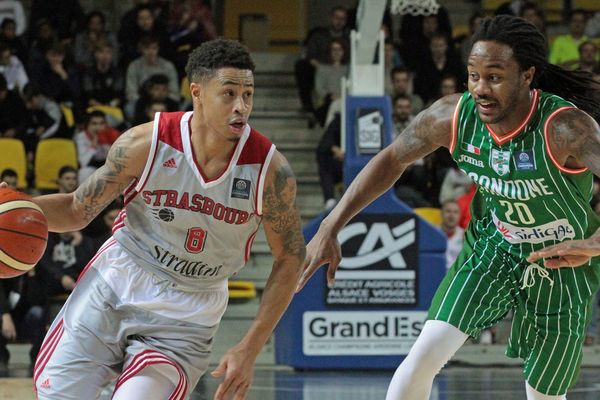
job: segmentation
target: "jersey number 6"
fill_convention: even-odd
[[[186,250],[191,253],[198,253],[203,251],[204,246],[206,238],[206,230],[196,227],[188,229],[185,246]]]

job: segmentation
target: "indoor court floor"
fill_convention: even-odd
[[[393,371],[317,371],[299,372],[286,368],[256,368],[254,384],[248,394],[247,400],[383,400]],[[445,368],[435,381],[431,400],[525,400],[524,385],[520,367],[469,367],[452,365]],[[600,368],[584,368],[581,372],[579,381],[569,394],[568,400],[600,400]],[[0,380],[0,400],[34,400],[30,378],[11,377]],[[211,400],[219,381],[207,376],[200,382],[190,400]],[[13,371],[10,376],[23,376],[27,371]],[[100,399],[104,400],[110,399],[110,391],[106,391]]]

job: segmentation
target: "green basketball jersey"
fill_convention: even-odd
[[[586,169],[569,169],[558,164],[549,150],[546,134],[546,128],[555,115],[567,108],[575,107],[573,104],[557,96],[537,90],[533,90],[530,110],[525,120],[511,133],[499,137],[487,124],[481,121],[474,100],[468,91],[463,95],[454,115],[454,129],[451,146],[451,154],[458,165],[478,186],[471,208],[472,220],[466,235],[474,237],[486,236],[495,244],[510,254],[524,258],[532,251],[569,239],[579,239],[588,237],[598,229],[600,221],[590,205],[592,193],[593,174]]]

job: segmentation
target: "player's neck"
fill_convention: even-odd
[[[200,122],[196,122],[192,119],[191,130],[192,128],[191,138],[192,150],[203,173],[207,177],[211,179],[215,176],[219,176],[228,165],[232,153],[237,145],[237,141],[233,141],[211,130],[211,128]]]

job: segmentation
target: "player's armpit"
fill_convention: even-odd
[[[133,180],[140,177],[143,169],[148,158],[151,141],[152,124],[145,124],[133,128],[122,134],[110,148],[104,165],[97,170],[85,181],[79,186],[75,193],[75,207],[79,209],[84,220],[90,222],[108,204],[114,200]]]
[[[263,197],[263,216],[265,231],[269,245],[275,259],[284,258],[293,258],[298,260],[298,267],[304,259],[305,251],[305,245],[302,233],[299,213],[296,203],[296,179],[287,161],[279,152],[275,152],[266,179]]]
[[[411,164],[415,161],[422,158],[431,153],[440,147],[444,147],[449,148],[452,140],[453,130],[453,115],[462,94],[454,94],[442,98],[418,114],[402,133],[398,135],[391,146],[394,152],[395,158],[401,163],[405,165]]]
[[[569,108],[557,114],[555,118],[550,122],[548,129],[548,136],[550,148],[557,162],[566,167],[575,169],[585,167],[589,168],[596,176],[600,176],[600,127],[596,121],[586,113],[576,108]]]

